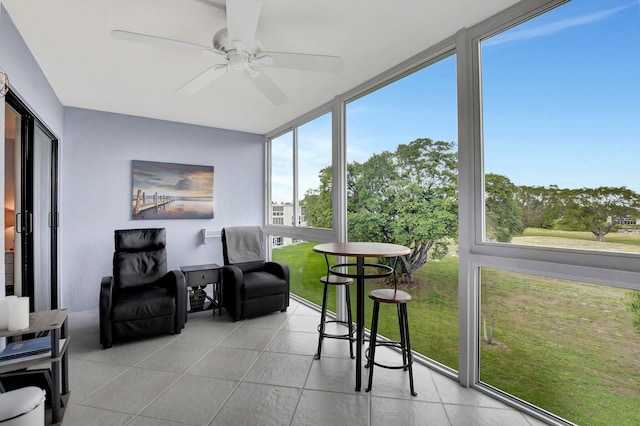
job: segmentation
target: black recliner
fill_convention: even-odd
[[[113,276],[106,276],[102,278],[99,303],[100,317],[100,342],[104,349],[110,347],[117,341],[163,334],[179,334],[184,327],[186,320],[186,291],[184,274],[178,270],[167,272],[167,259],[165,246],[166,233],[164,228],[144,229],[115,230],[115,252],[113,258]]]
[[[264,260],[263,235],[261,228],[256,226],[249,227],[230,227],[222,229],[222,239],[224,263],[223,272],[223,291],[222,300],[224,308],[229,312],[234,321],[251,317],[255,317],[276,311],[286,312],[289,302],[289,269],[286,264],[279,262],[268,262]]]

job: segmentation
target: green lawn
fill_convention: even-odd
[[[624,299],[628,292],[620,289],[486,269],[482,273],[482,312],[495,321],[494,341],[492,345],[483,343],[481,347],[481,380],[572,421],[584,425],[640,425],[640,411],[636,408],[640,397],[640,336],[633,328],[633,314],[625,308]],[[458,350],[458,258],[452,254],[441,261],[429,261],[416,275],[417,285],[408,289],[412,296],[409,313],[413,349],[457,370]],[[273,250],[273,257],[290,265],[292,293],[321,305],[322,287],[318,279],[327,272],[324,257],[312,251],[313,241]],[[528,229],[516,244],[568,245],[569,233]],[[585,233],[579,233],[576,244],[601,249],[603,244],[612,244],[610,250],[620,250],[619,245],[627,244],[623,251],[640,251],[640,237],[630,240],[627,235],[613,235],[604,243],[596,242]],[[397,338],[397,321],[395,309],[383,308],[380,314],[379,333],[390,338]],[[366,289],[380,287],[385,283],[369,280]],[[366,303],[365,318],[370,321],[372,303]],[[335,307],[335,296],[331,295],[328,307]],[[351,286],[352,300],[355,300],[355,286]]]

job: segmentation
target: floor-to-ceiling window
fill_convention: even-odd
[[[450,51],[418,69],[410,71],[395,81],[348,102],[346,106],[347,184],[347,233],[349,241],[369,241],[401,244],[411,247],[412,253],[400,262],[399,285],[412,295],[409,313],[412,346],[416,351],[453,369],[457,369],[458,347],[458,271],[457,244],[458,228],[456,58]],[[394,309],[381,310],[379,333],[389,338],[398,339],[398,330]],[[368,289],[390,284],[382,280],[367,280]],[[366,318],[370,318],[370,304],[366,304]]]
[[[480,49],[484,207],[484,222],[480,228],[483,244],[493,246],[494,254],[570,264],[564,272],[549,262],[533,269],[510,264],[506,270],[498,264],[480,268],[479,344],[479,381],[580,425],[640,424],[637,404],[640,399],[640,293],[614,275],[637,261],[640,250],[640,182],[636,173],[640,149],[640,3],[621,0],[602,2],[574,0],[493,35],[481,38]],[[589,271],[591,266],[613,269],[608,280],[606,271]]]
[[[291,292],[316,304],[321,304],[322,288],[317,280],[327,272],[324,258],[312,251],[319,235],[333,235],[331,230],[333,217],[332,204],[332,114],[328,112],[301,123],[268,141],[271,153],[269,168],[270,196],[267,222],[270,226],[269,239],[272,249],[271,258],[289,264],[291,276]],[[330,306],[335,307],[335,302],[332,298]]]

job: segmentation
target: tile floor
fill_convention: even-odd
[[[485,395],[462,387],[456,382],[418,364],[414,364],[414,375],[417,398],[410,395],[407,374],[399,370],[376,369],[372,392],[365,393],[367,370],[363,369],[363,392],[355,392],[355,361],[349,358],[347,342],[325,338],[322,359],[314,360],[319,312],[293,300],[288,311],[234,323],[227,317],[212,316],[210,311],[189,315],[187,326],[180,335],[158,337],[114,346],[107,350],[100,350],[97,311],[70,314],[69,325],[71,339],[69,357],[71,397],[62,424],[66,426],[113,425],[149,426],[184,425],[404,425],[479,425],[538,426],[543,424]],[[396,353],[379,351],[376,356],[395,357]]]

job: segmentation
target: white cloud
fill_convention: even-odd
[[[508,31],[493,37],[484,42],[482,46],[492,46],[520,40],[526,40],[542,36],[550,35],[567,29],[604,20],[627,8],[634,6],[634,4],[631,4],[614,8],[591,14],[565,19],[528,29],[512,31]]]

